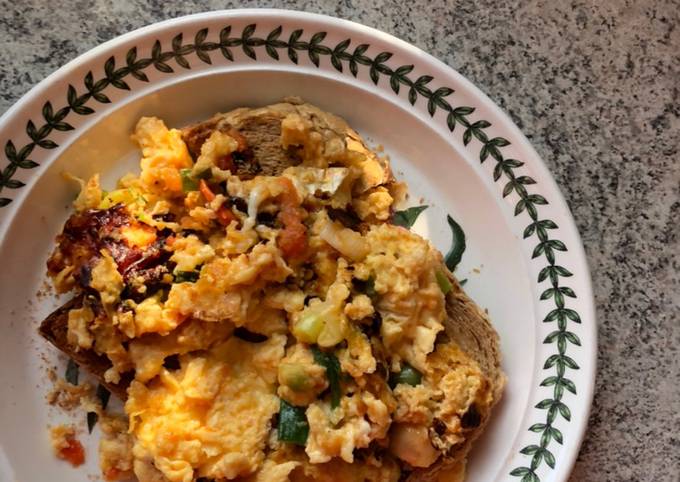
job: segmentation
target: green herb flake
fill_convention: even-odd
[[[447,221],[452,233],[452,242],[451,247],[445,258],[445,263],[448,269],[453,272],[455,268],[460,262],[463,254],[466,248],[466,237],[464,232],[460,225],[449,215],[447,215]]]
[[[364,280],[356,278],[352,278],[352,283],[354,287],[357,291],[366,295],[371,299],[375,298],[378,294],[375,289],[375,279],[372,275],[368,279]]]
[[[87,412],[87,417],[88,433],[92,433],[93,429],[96,424],[98,420],[98,416],[97,413],[93,412]]]
[[[389,383],[390,387],[394,388],[399,384],[407,384],[412,386],[416,386],[420,384],[422,380],[422,376],[420,372],[408,364],[404,363],[400,372],[396,373],[392,373],[389,378]]]
[[[104,410],[106,409],[110,398],[111,393],[110,392],[107,388],[100,384],[97,387],[96,391],[96,395],[99,400],[100,400],[103,411]]]
[[[183,192],[197,191],[199,187],[197,182],[191,175],[192,169],[187,168],[185,169],[180,169],[180,173],[182,184],[182,188]]]
[[[200,275],[200,271],[194,270],[196,271],[178,271],[174,273],[174,282],[177,283],[189,282],[193,283],[197,281]]]
[[[371,276],[366,280],[365,293],[368,297],[372,299],[376,297],[378,293],[376,292],[375,287],[375,278]]]
[[[429,207],[426,205],[411,207],[407,209],[395,212],[393,216],[392,223],[395,225],[404,227],[410,229],[416,221],[421,213]]]
[[[453,287],[447,275],[440,269],[436,269],[435,274],[436,280],[443,294],[445,295],[449,293]]]
[[[331,407],[334,408],[338,407],[340,402],[341,394],[340,378],[341,374],[340,364],[337,358],[334,354],[321,351],[318,347],[315,346],[311,348],[316,363],[322,366],[326,369],[326,374],[329,382],[331,394]]]
[[[79,367],[73,359],[69,359],[66,370],[65,374],[65,378],[67,382],[73,385],[77,386],[79,377]]]
[[[278,427],[278,440],[302,446],[306,444],[307,439],[309,432],[309,425],[306,416],[304,407],[298,407],[291,405],[281,398],[280,403],[280,407]]]

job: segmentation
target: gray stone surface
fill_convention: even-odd
[[[405,0],[364,2],[351,1],[257,2],[64,0],[60,2],[1,0],[0,9],[0,113],[4,111],[35,84],[63,64],[100,43],[148,23],[185,14],[221,8],[265,6],[290,8],[329,14],[358,21],[396,35],[435,55],[473,81],[512,116],[546,161],[569,202],[584,241],[592,271],[599,321],[599,362],[596,394],[588,432],[571,481],[680,481],[680,261],[680,6],[677,1],[530,1],[437,1],[419,4]]]

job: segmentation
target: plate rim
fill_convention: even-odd
[[[554,480],[567,480],[573,468],[586,432],[594,394],[597,369],[597,321],[590,269],[578,228],[562,192],[547,166],[526,137],[505,112],[478,87],[456,70],[420,48],[383,31],[348,20],[322,14],[282,9],[270,9],[248,8],[246,9],[216,10],[177,17],[150,24],[121,35],[96,46],[73,59],[49,75],[29,90],[0,117],[0,131],[11,125],[13,117],[24,110],[31,111],[30,102],[41,101],[41,96],[57,81],[90,62],[102,53],[114,50],[131,40],[149,36],[156,32],[162,32],[169,27],[182,25],[203,19],[213,21],[217,18],[232,20],[250,16],[256,17],[278,16],[281,22],[295,20],[317,21],[324,25],[335,25],[362,33],[369,37],[381,40],[411,54],[416,54],[422,58],[425,65],[431,64],[453,78],[454,82],[465,87],[496,118],[503,122],[503,129],[510,131],[516,144],[532,158],[531,166],[539,172],[542,184],[551,195],[550,205],[559,210],[567,224],[561,222],[561,227],[572,233],[576,241],[569,246],[569,251],[575,254],[575,260],[581,273],[580,301],[589,312],[591,323],[582,325],[592,342],[590,351],[583,355],[590,363],[579,368],[585,377],[579,389],[585,402],[582,420],[575,423],[570,420],[570,433],[575,436],[574,449],[561,455],[565,468],[558,473],[553,471]],[[7,234],[25,197],[20,195],[12,200],[17,201],[13,207],[2,208],[6,216],[0,216],[0,245],[4,244]],[[530,482],[536,482],[540,480],[533,472],[533,466],[530,472],[511,474]]]

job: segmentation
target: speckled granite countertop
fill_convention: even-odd
[[[434,1],[424,8],[406,0],[376,1],[369,7],[357,1],[274,2],[116,1],[65,0],[61,2],[1,0],[0,11],[0,114],[56,68],[100,43],[143,25],[180,15],[213,9],[262,6],[301,9],[355,20],[396,35],[435,55],[474,82],[511,115],[546,161],[568,201],[582,235],[592,271],[599,323],[599,362],[596,392],[589,429],[571,481],[680,481],[680,71],[680,5],[674,0],[614,0],[606,2],[498,1]]]

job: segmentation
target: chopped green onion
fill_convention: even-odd
[[[211,178],[212,176],[212,168],[208,168],[204,170],[195,175],[195,179],[202,179],[206,180]]]
[[[143,223],[150,225],[153,223],[153,218],[147,213],[144,212],[137,214],[136,218]]]
[[[378,295],[375,289],[375,278],[371,275],[367,280],[363,280],[356,278],[352,278],[352,283],[355,289],[361,293],[362,293],[373,299]]]
[[[370,298],[375,298],[378,294],[375,289],[375,278],[371,276],[366,281],[366,285],[365,294]]]
[[[326,369],[326,375],[329,382],[331,394],[331,407],[335,408],[339,406],[341,395],[340,377],[341,373],[340,364],[337,358],[334,354],[321,351],[318,347],[312,347],[312,352],[316,363],[322,366]]]
[[[114,190],[106,194],[102,199],[99,205],[99,209],[108,209],[116,205],[121,204],[128,206],[135,203],[140,205],[147,204],[147,201],[138,190],[131,188],[123,188]]]
[[[177,283],[190,282],[192,283],[197,281],[200,275],[200,271],[178,271],[174,273],[174,282]]]
[[[282,399],[280,401],[280,407],[278,427],[278,440],[304,446],[306,442],[309,432],[309,426],[305,412],[305,408],[293,406]]]
[[[65,378],[67,382],[73,385],[78,385],[79,371],[79,367],[73,359],[69,359],[66,370],[65,374]]]
[[[411,366],[405,363],[403,363],[402,370],[398,373],[391,373],[389,381],[389,385],[394,388],[397,384],[407,384],[412,386],[416,386],[420,384],[422,379],[421,373]]]
[[[87,412],[87,417],[88,433],[92,434],[92,431],[98,420],[98,416],[96,412]]]
[[[376,297],[377,293],[375,289],[375,278],[371,275],[364,283],[363,291],[368,297],[372,299]]]
[[[184,192],[197,191],[199,187],[197,182],[191,175],[193,169],[180,169],[180,173],[182,184],[182,189]]]
[[[453,286],[445,273],[441,269],[437,269],[435,272],[436,281],[444,295],[448,294],[451,290]]]
[[[129,189],[131,194],[134,196],[136,202],[143,204],[147,204],[149,202],[148,201],[140,191],[135,189]]]
[[[306,313],[303,313],[298,321],[294,325],[292,330],[295,337],[300,341],[306,343],[316,343],[319,336],[324,326],[324,321],[318,312],[311,310]]]

